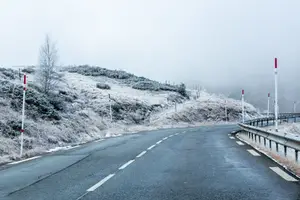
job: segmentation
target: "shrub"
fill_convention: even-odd
[[[185,97],[190,97],[187,95],[186,88],[186,87],[184,83],[181,83],[178,89],[178,93]]]
[[[154,82],[150,81],[140,81],[136,83],[132,86],[132,88],[140,90],[145,90],[158,91],[160,89],[158,84]]]
[[[21,71],[25,73],[31,74],[35,72],[34,66],[30,66],[25,68]]]
[[[112,88],[107,84],[103,83],[97,83],[96,86],[97,88],[102,89],[108,90]]]

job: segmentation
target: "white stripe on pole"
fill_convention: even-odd
[[[278,82],[277,78],[278,74],[277,69],[277,58],[275,58],[275,70],[274,68],[275,76],[275,127],[277,133],[278,131]]]
[[[242,91],[242,120],[243,124],[245,121],[245,117],[244,104],[244,88]]]
[[[268,97],[267,110],[267,117],[269,117],[270,111],[270,93],[268,93]]]
[[[23,145],[24,135],[23,137],[24,133],[24,127],[25,111],[25,102],[26,86],[27,81],[26,78],[27,80],[26,74],[24,74],[23,79],[23,98],[22,113],[22,118],[21,133],[21,141],[20,154],[20,158],[22,157],[23,151]]]

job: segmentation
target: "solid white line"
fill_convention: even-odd
[[[168,137],[164,137],[163,140],[169,139],[168,138]]]
[[[158,144],[159,144],[163,141],[161,140],[157,142],[155,143]]]
[[[150,150],[156,146],[157,145],[153,145],[148,148],[146,149],[149,150]]]
[[[248,149],[247,151],[254,156],[260,156],[260,154],[254,150],[252,149]]]
[[[107,176],[96,184],[87,190],[89,192],[91,192],[95,190],[102,185],[116,174],[111,174]]]
[[[278,167],[271,167],[269,168],[280,176],[287,181],[290,181],[297,182],[297,180],[282,170]]]
[[[246,145],[244,143],[240,141],[236,141],[237,144],[243,146],[241,145]]]
[[[26,159],[14,162],[9,163],[7,164],[12,165],[24,162],[36,159],[42,156],[36,156],[34,157],[33,157]]]
[[[129,161],[120,167],[119,170],[120,170],[124,169],[133,162],[136,160],[131,160]]]
[[[147,152],[145,151],[141,152],[139,155],[135,156],[138,158],[142,156]]]
[[[232,136],[228,137],[231,139],[235,139],[236,138]]]

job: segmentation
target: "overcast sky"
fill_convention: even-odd
[[[37,64],[39,47],[47,32],[57,43],[60,55],[60,63],[64,65],[75,64],[89,64],[114,69],[121,69],[158,80],[164,80],[194,82],[223,86],[237,84],[237,81],[250,80],[258,83],[267,76],[272,78],[274,57],[278,57],[282,81],[288,81],[300,75],[294,71],[300,68],[300,0],[294,0],[129,0],[29,0],[0,0],[0,65],[8,66],[12,65]]]

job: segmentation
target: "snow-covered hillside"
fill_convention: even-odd
[[[56,90],[48,96],[44,95],[36,81],[34,70],[27,70],[29,82],[26,99],[25,144],[25,155],[29,156],[46,151],[54,147],[80,143],[96,139],[143,130],[150,130],[165,127],[190,126],[211,123],[221,123],[225,121],[225,104],[227,108],[229,121],[239,121],[241,117],[241,102],[231,99],[201,91],[200,98],[195,99],[194,91],[188,91],[186,95],[180,91],[180,86],[169,85],[150,80],[143,77],[138,77],[126,72],[86,66],[66,68],[61,73],[62,78]],[[18,72],[14,70],[1,68],[0,73],[0,162],[7,162],[18,157],[20,143],[19,134],[21,123],[20,119],[22,95],[22,87]],[[246,104],[247,118],[258,115],[256,110],[252,105]],[[110,118],[110,102],[112,107],[112,122]],[[176,101],[177,112],[175,112],[175,103]]]

